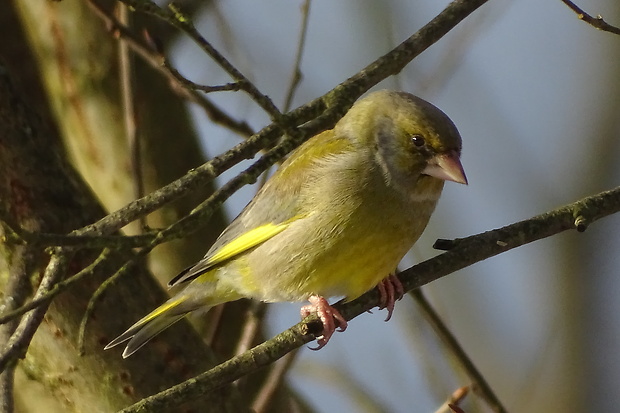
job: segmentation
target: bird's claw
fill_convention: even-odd
[[[313,313],[316,313],[323,325],[322,335],[317,338],[318,347],[309,349],[318,350],[324,347],[329,341],[336,329],[341,332],[346,330],[348,324],[345,318],[334,308],[328,303],[326,299],[320,296],[312,295],[309,299],[310,304],[302,307],[300,313],[302,319]]]
[[[405,292],[402,283],[396,275],[391,274],[381,281],[377,286],[380,296],[379,310],[387,309],[388,313],[385,321],[390,321],[395,305],[395,301],[399,300],[403,297]]]

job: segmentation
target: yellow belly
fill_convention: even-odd
[[[327,224],[323,222],[298,222],[260,246],[243,258],[231,263],[235,268],[227,268],[226,280],[232,282],[242,295],[269,302],[278,301],[305,301],[310,295],[333,296],[344,296],[348,299],[353,299],[373,288],[384,278],[394,271],[402,258],[421,234],[434,207],[435,201],[425,201],[413,211],[407,211],[409,216],[393,218],[377,218],[375,210],[371,215],[375,218],[357,217],[353,221],[360,225],[349,225],[350,219],[345,223]]]
[[[312,294],[326,297],[344,296],[348,299],[353,299],[373,288],[393,271],[424,230],[443,187],[443,181],[429,177],[424,180],[425,188],[418,186],[406,195],[384,184],[380,174],[366,178],[379,181],[356,192],[331,188],[327,210],[313,210],[291,224],[283,231],[222,268],[218,283],[223,283],[241,295],[269,302],[278,301],[304,301]],[[345,182],[336,180],[333,185],[360,185],[359,182]],[[305,194],[309,199],[309,204],[322,194]],[[347,197],[338,198],[340,194],[352,194]]]

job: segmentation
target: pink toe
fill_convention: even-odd
[[[323,325],[322,335],[317,338],[318,347],[310,349],[314,350],[318,350],[325,346],[329,341],[331,337],[336,330],[337,327],[339,331],[345,331],[347,327],[347,321],[337,310],[330,306],[326,299],[320,296],[311,296],[309,299],[310,304],[302,307],[300,312],[302,319],[315,312],[320,319]]]
[[[380,300],[379,309],[387,309],[388,314],[385,320],[386,321],[390,320],[395,306],[395,301],[400,300],[404,295],[404,288],[397,276],[391,274],[381,281],[377,286],[380,296]]]

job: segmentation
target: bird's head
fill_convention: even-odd
[[[462,144],[460,135],[455,125],[443,112],[428,102],[408,93],[383,90],[371,94],[357,102],[339,123],[342,132],[355,137],[357,143],[371,149],[375,159],[391,182],[404,188],[410,188],[417,183],[420,178],[429,177],[467,184],[467,179],[460,160]]]

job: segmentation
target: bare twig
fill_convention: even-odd
[[[275,128],[267,127],[254,137],[242,142],[229,151],[192,170],[186,175],[144,197],[130,203],[124,207],[108,215],[97,222],[74,232],[75,235],[109,234],[123,227],[137,218],[152,212],[169,203],[209,183],[215,177],[236,164],[239,160],[253,157],[265,141],[270,141],[279,135]]]
[[[380,58],[326,94],[286,114],[286,124],[305,124],[300,128],[305,131],[280,149],[289,151],[311,136],[334,125],[344,114],[356,99],[377,83],[387,77],[398,72],[415,57],[421,53],[488,0],[472,0],[466,1],[456,0],[429,23],[386,55]],[[76,232],[76,235],[97,234],[108,234],[122,227],[143,214],[147,214],[205,184],[233,165],[241,158],[252,158],[259,150],[272,144],[281,134],[280,128],[272,124],[226,153],[193,170],[187,175],[156,191],[150,195],[135,201],[95,223]],[[278,152],[271,155],[282,157],[282,153]]]
[[[440,38],[487,0],[472,0],[465,2],[458,0],[452,3],[441,13],[422,29],[385,56],[379,59],[325,95],[287,114],[285,124],[303,124],[298,133],[271,150],[254,166],[211,199],[212,207],[230,193],[228,192],[256,179],[257,173],[272,164],[293,148],[311,136],[334,125],[357,98],[372,86],[384,78],[401,70],[406,64]],[[147,214],[205,184],[241,159],[250,158],[259,150],[273,143],[282,133],[280,126],[272,124],[228,152],[193,170],[185,176],[147,196],[133,202],[93,224],[74,232],[75,236],[109,234],[138,218]],[[22,320],[21,326],[24,333],[11,342],[1,361],[5,363],[18,352],[19,344],[29,342],[34,325],[40,320],[47,306],[43,303]],[[195,219],[208,215],[209,209],[208,205],[202,205],[200,209],[186,220],[178,223],[179,228]],[[159,234],[149,245],[154,245],[165,239],[167,235],[175,236],[179,233],[174,226]],[[41,295],[48,290],[43,283],[41,287]],[[52,271],[53,266],[48,266],[48,271]],[[311,340],[305,337],[304,342]],[[29,320],[36,320],[32,324]]]
[[[229,83],[222,85],[213,86],[209,86],[198,84],[192,81],[181,75],[179,71],[172,67],[168,59],[166,59],[164,55],[161,55],[161,62],[162,66],[169,70],[170,74],[182,85],[190,89],[194,90],[198,90],[206,93],[226,91],[238,91],[242,89],[242,84],[238,82]],[[250,136],[253,133],[249,133]]]
[[[208,345],[212,347],[219,327],[221,323],[224,311],[227,303],[226,303],[215,306],[209,311],[210,321],[202,332],[203,339]]]
[[[353,411],[372,412],[387,412],[391,411],[388,405],[374,392],[372,387],[370,387],[357,375],[343,365],[339,365],[334,363],[322,363],[315,360],[304,362],[297,367],[297,371],[303,371],[306,378],[317,382],[326,387],[331,389],[350,400],[357,408],[350,409]]]
[[[189,17],[183,14],[177,6],[171,3],[168,4],[168,10],[162,9],[154,3],[148,0],[120,0],[125,4],[138,11],[155,16],[165,21],[184,32],[193,41],[223,69],[230,75],[233,80],[241,85],[243,90],[251,96],[256,103],[268,113],[274,123],[280,124],[282,114],[269,98],[260,92],[252,82],[247,78],[201,35],[195,27]]]
[[[575,217],[580,216],[587,217],[589,225],[599,219],[620,211],[620,187],[588,197],[574,203],[518,223],[463,239],[452,249],[400,273],[399,278],[407,290],[418,288],[453,272],[512,249],[570,229],[575,229]],[[196,377],[147,398],[121,411],[125,413],[144,411],[159,411],[168,409],[180,400],[193,399],[220,387],[230,383],[271,363],[314,339],[315,335],[320,335],[324,328],[316,315],[311,315],[294,326],[243,354],[235,357]],[[379,292],[373,290],[350,302],[339,301],[335,306],[345,319],[350,320],[378,305],[380,301]]]
[[[289,370],[299,353],[299,348],[287,354],[275,364],[274,364],[252,404],[252,410],[256,413],[263,413],[269,411],[269,407],[275,393],[280,386],[286,374]]]
[[[309,19],[311,0],[305,0],[301,7],[302,21],[294,64],[290,82],[286,95],[283,112],[288,112],[291,107],[292,101],[298,86],[303,76],[300,69],[301,61],[305,47],[306,38]]]
[[[282,114],[269,97],[260,92],[256,86],[233,65],[199,33],[188,16],[183,15],[181,11],[171,2],[168,6],[173,13],[174,21],[167,18],[164,19],[183,31],[204,51],[230,75],[234,80],[242,85],[242,89],[248,93],[258,105],[262,107],[270,116],[273,122],[278,123],[280,122]],[[139,10],[140,6],[148,1],[142,0],[138,2],[135,0],[120,0],[137,5]],[[154,14],[160,16],[159,12]],[[152,7],[156,4],[151,3]]]
[[[35,247],[74,246],[83,249],[100,249],[104,248],[117,249],[129,249],[143,246],[153,240],[157,235],[158,231],[151,231],[147,234],[135,235],[93,235],[58,234],[42,232],[32,232],[9,223],[5,216],[0,216],[0,223],[4,231],[4,242]]]
[[[47,304],[51,301],[51,299],[67,288],[71,285],[89,275],[94,273],[95,269],[106,260],[109,255],[110,250],[104,250],[93,263],[83,269],[74,275],[60,282],[54,284],[47,292],[43,292],[26,304],[11,311],[6,311],[0,315],[0,325],[4,324],[42,305]]]
[[[470,390],[468,386],[464,386],[455,390],[449,397],[434,413],[447,413],[454,412],[453,406],[460,404],[468,394]]]
[[[118,271],[103,282],[92,295],[89,300],[87,307],[83,314],[78,333],[78,352],[82,357],[85,353],[84,346],[84,341],[87,323],[95,309],[96,304],[106,290],[108,288],[112,285],[121,277],[129,272],[134,267],[136,262],[144,259],[144,257],[153,249],[149,248],[143,248],[121,267]],[[106,258],[105,256],[109,251],[106,250],[98,257],[96,261],[88,267],[91,273],[93,272],[99,262],[103,262]],[[89,275],[87,274],[83,274],[82,276]]]
[[[450,353],[458,360],[458,362],[475,385],[474,389],[486,402],[493,411],[499,413],[504,413],[507,411],[493,391],[489,384],[449,329],[423,293],[421,289],[415,289],[410,292],[415,301],[421,309],[426,319],[433,328]]]
[[[141,142],[137,127],[136,121],[134,91],[134,70],[132,59],[132,55],[130,55],[128,43],[124,42],[118,42],[120,88],[122,101],[123,117],[125,132],[129,150],[131,162],[131,170],[133,177],[133,181],[134,199],[139,199],[145,195],[144,186],[144,180],[142,166],[142,157]],[[119,3],[117,8],[119,16],[119,22],[126,27],[130,27],[130,16],[127,7],[123,4]],[[147,224],[146,215],[139,218],[140,232],[147,231]]]
[[[25,353],[31,340],[40,324],[49,306],[49,303],[43,303],[23,318],[15,331],[0,353],[0,372],[4,371],[7,366],[15,360],[22,357]],[[36,299],[48,292],[59,280],[61,276],[65,273],[65,268],[69,259],[68,254],[59,249],[53,253],[42,280],[34,297]]]
[[[250,349],[256,338],[261,326],[267,307],[266,303],[258,302],[253,302],[247,312],[247,316],[244,325],[241,336],[238,341],[234,354],[237,355],[241,354]]]
[[[6,367],[4,371],[0,375],[0,413],[14,413],[14,377],[15,371],[17,364],[17,360],[12,360]]]
[[[159,231],[155,237],[149,236],[150,242],[146,248],[150,250],[155,246],[163,242],[189,233],[196,230],[201,222],[205,222],[205,217],[209,215],[233,193],[245,184],[255,181],[258,176],[268,167],[283,156],[288,150],[291,144],[287,142],[283,142],[269,151],[258,161],[253,164],[245,171],[228,182],[206,200],[187,216],[162,231]],[[97,230],[97,225],[107,220],[113,215],[118,214],[120,220],[126,216],[123,211],[128,210],[131,205],[135,205],[146,198],[135,201],[128,206],[104,218],[97,223],[86,227],[72,234],[91,234]],[[67,287],[67,283],[61,283],[58,287],[63,289]],[[174,191],[179,188],[174,187],[170,189]],[[3,315],[2,319],[8,317],[8,315]],[[109,224],[114,224],[113,220]]]
[[[37,251],[30,246],[17,246],[14,251],[12,262],[9,266],[9,278],[1,301],[0,306],[7,310],[11,310],[23,304],[23,303],[31,293],[30,280],[30,274],[35,265]],[[14,376],[17,359],[9,363],[4,371],[0,373],[0,413],[13,413],[14,409]],[[12,322],[0,326],[0,343],[7,343],[18,325],[18,320],[12,320]]]
[[[600,30],[609,32],[620,35],[620,28],[611,25],[604,21],[601,15],[594,17],[590,15],[583,10],[570,0],[560,0],[577,14],[578,18],[583,21]]]
[[[124,25],[119,22],[115,17],[111,15],[95,0],[88,0],[88,3],[96,14],[105,22],[116,35],[120,39],[128,44],[130,48],[154,68],[164,75],[170,82],[173,91],[182,97],[196,104],[201,107],[210,120],[215,123],[227,128],[240,135],[246,137],[252,135],[254,132],[247,123],[235,120],[215,105],[208,99],[198,92],[196,87],[188,87],[190,85],[198,86],[181,75],[169,65],[167,61],[163,56],[161,51],[154,47],[149,47],[145,45],[143,40],[136,36]]]
[[[20,234],[26,242],[30,245],[46,247],[61,246],[75,246],[84,249],[98,249],[107,248],[120,250],[141,247],[147,244],[157,237],[158,231],[152,229],[149,233],[138,235],[86,235],[39,233],[26,232],[22,231]]]

